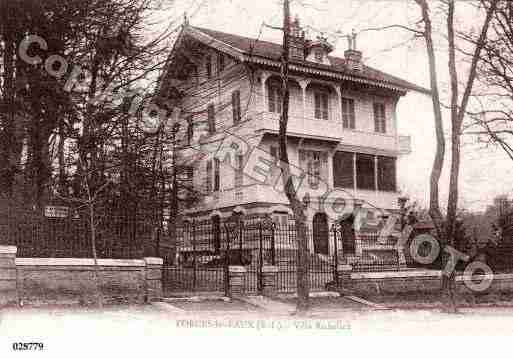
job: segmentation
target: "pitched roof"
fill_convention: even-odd
[[[308,61],[294,60],[290,60],[291,63],[314,69],[322,70],[347,75],[356,78],[360,78],[399,87],[404,89],[416,91],[427,94],[431,94],[430,90],[394,76],[364,65],[361,71],[354,70],[346,66],[345,59],[339,57],[329,56],[331,66]],[[199,27],[191,27],[233,48],[246,55],[259,57],[275,61],[280,61],[282,50],[282,45],[275,43],[218,31]]]

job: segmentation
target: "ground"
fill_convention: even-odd
[[[311,345],[318,342],[317,354],[333,345],[348,351],[358,342],[355,353],[369,353],[377,349],[379,354],[388,349],[393,338],[401,340],[396,349],[404,354],[408,346],[414,346],[412,350],[421,350],[416,357],[423,357],[427,350],[440,350],[439,346],[423,341],[419,349],[415,337],[420,336],[427,338],[437,335],[436,343],[446,340],[448,336],[489,336],[513,334],[513,308],[463,308],[460,314],[446,314],[436,310],[377,310],[362,306],[349,306],[341,298],[316,298],[311,311],[300,316],[283,313],[271,313],[238,301],[230,302],[214,299],[203,301],[175,303],[157,303],[149,305],[117,306],[106,307],[101,311],[90,308],[64,307],[41,307],[7,308],[0,311],[0,357],[16,357],[11,345],[18,342],[42,342],[46,346],[40,355],[50,354],[52,359],[64,354],[80,357],[89,353],[103,356],[112,355],[119,357],[140,357],[155,353],[171,358],[178,356],[195,357],[219,353],[226,357],[234,356],[240,358],[240,352],[252,357],[257,352],[275,356],[282,350],[287,357],[297,351],[305,355],[313,350]],[[484,347],[472,341],[460,349],[475,354]],[[378,335],[372,346],[366,338]],[[387,346],[379,346],[380,339],[385,339]],[[259,338],[259,345],[255,346],[254,338]]]

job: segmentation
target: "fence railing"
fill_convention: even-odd
[[[0,213],[0,245],[14,245],[18,247],[18,257],[55,257],[59,258],[70,257],[80,258],[93,257],[92,246],[91,224],[88,217],[84,214],[79,214],[62,218],[47,218],[39,211],[21,209],[1,208]],[[154,241],[156,226],[150,221],[138,219],[128,219],[121,216],[107,215],[109,216],[98,217],[95,222],[96,251],[98,258],[116,258],[120,259],[139,258],[149,254]]]

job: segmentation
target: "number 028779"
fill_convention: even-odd
[[[14,342],[12,345],[12,349],[15,351],[40,351],[44,350],[44,344],[40,342]]]

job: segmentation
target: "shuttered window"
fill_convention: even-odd
[[[392,157],[378,156],[378,189],[381,191],[396,191],[396,159]]]
[[[208,160],[206,164],[206,192],[208,193],[212,192],[212,161],[210,160]]]
[[[217,158],[215,158],[214,161],[214,191],[219,191],[220,189],[220,160]]]
[[[351,129],[355,129],[355,107],[354,100],[352,99],[346,98],[342,98],[342,112],[343,128]]]
[[[335,153],[333,160],[333,164],[334,168],[333,173],[334,178],[333,181],[335,187],[350,188],[354,188],[354,167],[353,158],[354,154],[349,152],[342,152],[340,151]]]
[[[208,105],[208,111],[207,109],[208,115],[208,130],[209,134],[212,134],[216,132],[215,119],[215,109],[213,104],[209,104],[211,105]]]
[[[240,92],[241,91],[237,90],[232,93],[232,103],[233,121],[235,125],[241,121],[241,111],[240,96]]]
[[[357,188],[360,189],[375,190],[375,177],[374,166],[375,168],[374,156],[366,154],[356,154],[356,168]]]
[[[282,99],[280,86],[276,84],[273,84],[268,87],[268,102],[269,112],[276,113],[281,113],[282,109]]]
[[[382,103],[374,103],[374,114],[375,132],[386,133],[386,124],[385,109],[385,105]]]
[[[329,116],[329,97],[328,93],[322,92],[314,92],[315,119],[319,119],[328,120]]]

